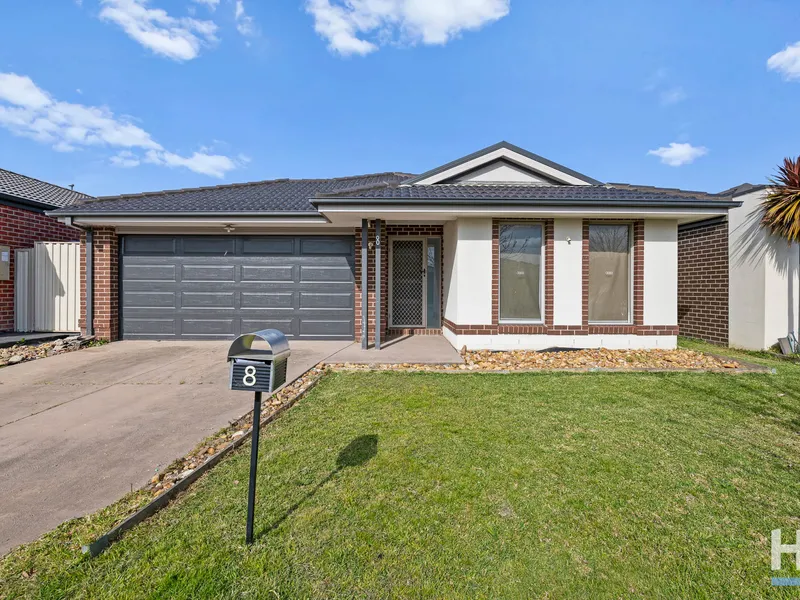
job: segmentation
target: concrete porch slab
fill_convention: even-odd
[[[431,335],[415,336],[411,335],[393,339],[383,343],[380,351],[370,348],[363,351],[359,343],[355,343],[332,355],[326,362],[332,364],[350,363],[357,364],[401,364],[405,363],[428,364],[462,364],[463,360],[459,354],[444,337]]]

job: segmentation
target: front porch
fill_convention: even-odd
[[[397,223],[363,219],[361,227],[355,229],[356,242],[355,263],[356,287],[355,336],[362,352],[388,350],[398,338],[403,340],[403,347],[413,345],[437,347],[444,344],[452,351],[452,347],[442,336],[443,294],[443,273],[445,266],[443,254],[443,224]],[[436,336],[436,341],[427,343],[407,340],[409,336]],[[405,362],[398,357],[397,361],[393,361],[389,356],[381,357],[380,362]]]
[[[327,358],[326,362],[330,364],[392,364],[396,365],[411,364],[446,365],[463,364],[464,360],[448,341],[441,335],[405,335],[384,340],[379,351],[373,346],[364,350],[359,343],[352,344]]]

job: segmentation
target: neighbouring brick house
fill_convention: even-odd
[[[800,300],[800,251],[797,245],[769,235],[760,225],[760,205],[769,187],[765,185],[742,184],[717,195],[735,199],[741,205],[730,210],[727,216],[682,225],[679,229],[678,317],[681,334],[721,344],[752,349],[766,349],[776,344],[779,338],[798,332],[798,304]]]
[[[89,199],[87,195],[2,169],[0,169],[0,246],[2,250],[0,265],[0,332],[10,331],[14,330],[14,300],[15,250],[33,247],[34,243],[42,241],[55,242],[77,241],[80,233],[78,229],[61,223],[55,218],[46,215],[45,211],[67,207],[73,202]]]
[[[261,328],[278,328],[294,339],[360,339],[364,345],[398,333],[441,334],[457,349],[541,349],[551,347],[675,348],[679,326],[679,227],[721,217],[742,204],[731,196],[619,184],[606,184],[510,144],[502,142],[417,176],[394,172],[330,179],[277,180],[83,200],[50,214],[84,229],[82,327],[106,339],[224,339]],[[87,287],[86,273],[94,277]]]

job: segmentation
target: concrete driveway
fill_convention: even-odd
[[[252,409],[252,395],[228,390],[228,369],[225,358],[229,342],[146,342],[126,341],[61,355],[0,369],[0,554],[36,538],[70,518],[84,515],[106,506],[148,481],[157,469],[190,452],[199,441]],[[353,342],[293,341],[288,375],[290,380]]]

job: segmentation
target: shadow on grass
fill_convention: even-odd
[[[339,453],[336,460],[336,468],[293,505],[282,515],[270,525],[258,532],[258,537],[275,530],[299,508],[319,491],[323,486],[336,477],[336,475],[346,468],[362,466],[377,454],[378,436],[373,434],[360,436],[354,439],[344,448]]]

